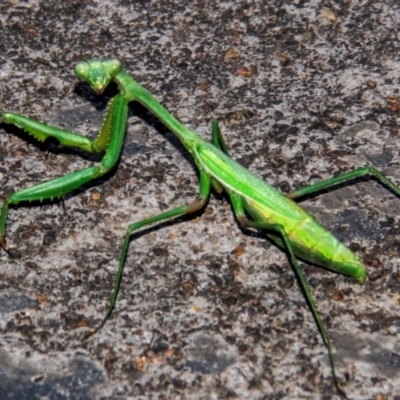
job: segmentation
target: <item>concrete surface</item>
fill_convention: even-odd
[[[133,237],[116,309],[102,331],[83,344],[80,339],[103,318],[115,276],[121,245],[127,224],[192,201],[197,195],[197,172],[188,155],[175,138],[150,113],[132,103],[126,141],[120,163],[111,174],[58,201],[11,208],[5,235],[10,256],[0,251],[0,399],[337,399],[323,342],[284,253],[261,235],[240,230],[225,196],[212,196],[206,211]],[[400,7],[393,1],[184,1],[30,0],[22,1],[0,0],[0,109],[16,112],[94,137],[115,87],[98,97],[72,74],[75,62],[88,58],[114,56],[181,121],[209,139],[212,119],[219,119],[233,158],[286,192],[359,166],[373,164],[396,182],[400,183],[399,94],[399,35]],[[352,279],[301,263],[333,345],[338,378],[349,399],[390,399],[400,395],[400,348],[399,199],[373,180],[360,180],[301,202],[313,215],[362,257],[374,279],[361,286]],[[21,131],[3,124],[0,129],[0,193],[3,198],[17,189],[74,171],[100,160],[53,144],[40,146]]]

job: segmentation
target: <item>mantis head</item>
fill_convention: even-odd
[[[114,77],[122,70],[122,63],[117,59],[113,59],[93,59],[81,62],[76,65],[74,70],[76,75],[80,78],[84,80],[99,94],[101,94]]]

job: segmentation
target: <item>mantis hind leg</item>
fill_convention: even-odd
[[[155,216],[134,223],[129,226],[126,233],[119,260],[119,265],[112,293],[106,313],[99,325],[95,329],[84,336],[82,340],[85,340],[100,330],[104,326],[111,314],[115,306],[122,278],[126,258],[129,247],[131,236],[134,232],[147,226],[195,212],[201,209],[206,203],[209,196],[211,185],[211,180],[209,176],[204,173],[200,173],[200,192],[198,198],[193,202],[188,205],[175,208]]]
[[[236,194],[230,194],[233,209],[239,224],[245,228],[254,228],[273,232],[281,237],[284,246],[286,250],[301,288],[312,313],[323,340],[328,352],[328,356],[334,382],[335,386],[340,394],[345,397],[347,397],[340,387],[336,376],[331,344],[320,315],[318,311],[302,270],[301,270],[289,239],[284,227],[280,224],[276,223],[271,223],[266,220],[247,204],[245,200]],[[250,220],[246,215],[246,211],[251,215],[254,220]]]
[[[292,200],[312,193],[320,191],[345,182],[365,176],[373,177],[396,194],[400,196],[400,188],[389,179],[372,166],[364,166],[366,167],[361,167],[347,173],[344,173],[332,178],[324,180],[289,193],[284,195]],[[212,141],[215,146],[227,155],[229,155],[225,141],[219,127],[218,121],[214,120],[212,123]]]
[[[320,191],[339,184],[344,183],[350,180],[365,176],[373,177],[379,181],[382,185],[387,187],[391,190],[396,194],[400,196],[400,188],[376,169],[375,167],[371,166],[365,166],[367,167],[362,167],[350,172],[341,174],[335,177],[321,181],[306,187],[302,188],[290,193],[285,195],[287,197],[291,199],[295,199],[312,193]]]

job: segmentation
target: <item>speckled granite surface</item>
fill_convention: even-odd
[[[11,209],[7,229],[7,244],[12,257],[0,251],[0,399],[328,399],[336,397],[324,345],[284,253],[261,236],[240,231],[225,198],[212,196],[208,208],[194,219],[187,219],[133,237],[117,307],[103,330],[84,344],[79,339],[102,318],[110,295],[123,237],[128,223],[192,201],[197,193],[197,173],[188,155],[176,140],[149,112],[132,104],[126,141],[120,164],[109,176],[65,198],[65,203],[49,203]],[[75,62],[91,57],[116,56],[123,60],[127,70],[182,121],[205,137],[210,137],[212,118],[220,120],[232,157],[285,192],[370,163],[400,183],[399,92],[399,32],[400,10],[395,1],[224,1],[53,1],[0,1],[0,109],[17,112],[94,137],[113,89],[98,97],[72,74]],[[333,190],[303,202],[304,206],[364,259],[375,279],[362,286],[344,277],[302,263],[334,348],[338,378],[349,399],[388,399],[400,394],[400,352],[399,199],[371,179]],[[0,126],[0,195],[91,165],[99,159],[54,146],[39,146],[14,128]]]

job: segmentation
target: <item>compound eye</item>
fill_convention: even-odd
[[[116,75],[121,71],[122,67],[122,63],[120,60],[116,59],[109,59],[108,61],[107,59],[106,66],[108,71],[112,77]]]
[[[119,60],[115,60],[114,63],[113,67],[113,71],[115,72],[119,71],[118,72],[122,69],[122,62]]]
[[[77,64],[74,69],[76,75],[81,78],[84,79],[86,79],[88,75],[90,67],[89,66],[87,62],[81,62]]]

